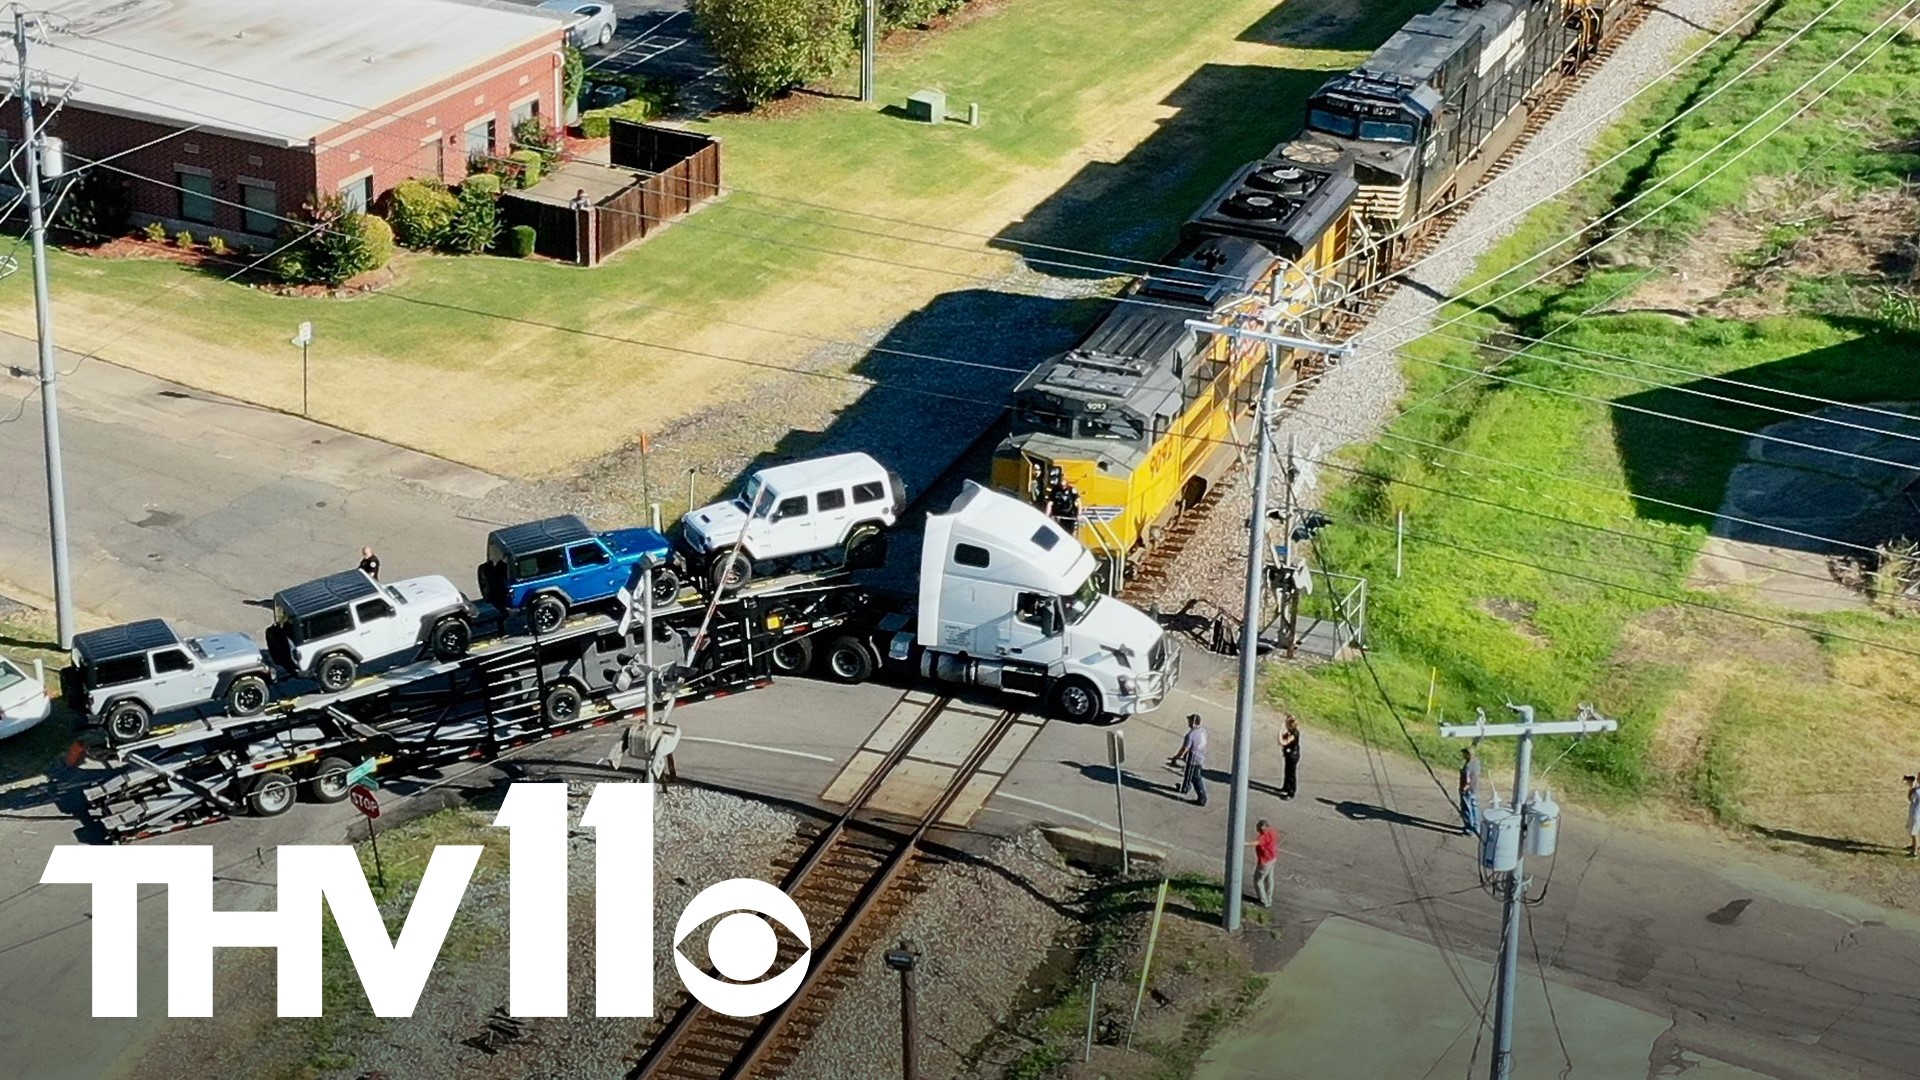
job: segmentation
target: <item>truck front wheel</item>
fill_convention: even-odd
[[[1071,676],[1061,680],[1056,686],[1052,696],[1053,709],[1060,718],[1075,723],[1086,723],[1097,719],[1101,710],[1101,699],[1098,689],[1083,677]]]
[[[824,659],[825,671],[835,681],[850,684],[862,683],[873,674],[874,666],[873,658],[864,642],[851,635],[844,635],[834,639],[827,648]]]

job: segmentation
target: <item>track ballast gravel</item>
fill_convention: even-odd
[[[1451,295],[1470,274],[1481,256],[1519,226],[1515,210],[1550,198],[1588,168],[1593,145],[1631,95],[1663,76],[1701,40],[1696,27],[1722,28],[1752,6],[1752,0],[1677,0],[1659,7],[1534,136],[1504,174],[1489,183],[1429,258],[1422,261],[1359,337],[1381,336],[1314,382],[1296,408],[1286,411],[1275,427],[1276,446],[1284,453],[1290,442],[1303,462],[1295,496],[1302,506],[1312,506],[1319,476],[1310,462],[1377,435],[1403,398],[1407,387],[1395,357],[1398,350],[1433,327],[1441,304],[1432,297]],[[1211,517],[1200,525],[1153,594],[1139,598],[1172,611],[1194,597],[1202,601],[1199,610],[1219,609],[1237,618],[1243,605],[1247,522],[1251,509],[1251,486],[1243,472],[1235,471]],[[1567,248],[1516,274],[1504,287],[1511,288],[1569,256]],[[1285,488],[1277,467],[1269,505],[1278,507]]]

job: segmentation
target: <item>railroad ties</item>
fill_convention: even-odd
[[[1353,301],[1346,303],[1324,334],[1329,340],[1346,341],[1369,325],[1405,282],[1404,269],[1434,253],[1450,230],[1490,182],[1507,172],[1539,131],[1562,109],[1572,96],[1590,80],[1658,6],[1652,3],[1637,3],[1630,6],[1621,23],[1586,62],[1558,83],[1529,113],[1520,133],[1500,154],[1465,195],[1443,209],[1415,235],[1399,265]],[[1182,512],[1168,528],[1163,541],[1146,553],[1130,571],[1122,594],[1124,599],[1149,601],[1165,582],[1182,549],[1217,508],[1226,483],[1215,483],[1196,505]],[[1282,415],[1302,403],[1329,360],[1317,352],[1301,358],[1295,382],[1285,391],[1279,410]]]
[[[924,888],[920,874],[932,858],[924,849],[927,833],[942,821],[950,823],[979,795],[984,782],[990,788],[1041,725],[1010,710],[982,709],[943,695],[909,691],[828,791],[829,801],[845,801],[846,809],[834,822],[797,838],[777,866],[786,872],[781,886],[800,908],[816,941],[808,974],[791,1000],[765,1017],[724,1017],[687,997],[629,1074],[627,1080],[731,1080],[782,1075],[829,1013],[836,998],[858,975],[865,957],[889,926],[893,915]],[[782,934],[774,971],[786,971],[810,945]],[[955,754],[955,731],[973,732]],[[940,782],[928,785],[929,764],[941,771]]]

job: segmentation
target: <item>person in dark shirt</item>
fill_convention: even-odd
[[[380,573],[380,561],[378,557],[370,546],[363,546],[361,559],[358,568],[377,581]]]
[[[1278,796],[1282,799],[1291,799],[1296,795],[1297,781],[1297,770],[1301,752],[1299,727],[1296,718],[1291,714],[1286,714],[1284,722],[1284,728],[1279,740],[1283,756],[1284,767],[1283,782]]]
[[[1462,749],[1462,764],[1459,770],[1459,794],[1460,810],[1463,820],[1462,834],[1479,834],[1480,828],[1479,786],[1481,772],[1481,766],[1472,748]]]

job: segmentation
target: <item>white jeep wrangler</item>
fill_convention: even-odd
[[[276,593],[273,599],[274,624],[267,632],[269,653],[280,666],[294,676],[312,676],[326,692],[342,691],[353,684],[362,666],[399,653],[418,655],[429,650],[438,660],[453,660],[468,653],[477,608],[445,577],[427,576],[383,586],[360,569],[339,573]]]
[[[681,540],[688,553],[690,566],[701,570],[716,590],[736,590],[754,576],[876,565],[885,559],[884,531],[894,525],[906,506],[901,478],[865,453],[850,453],[766,468],[752,474],[737,497],[692,511],[682,519]]]

